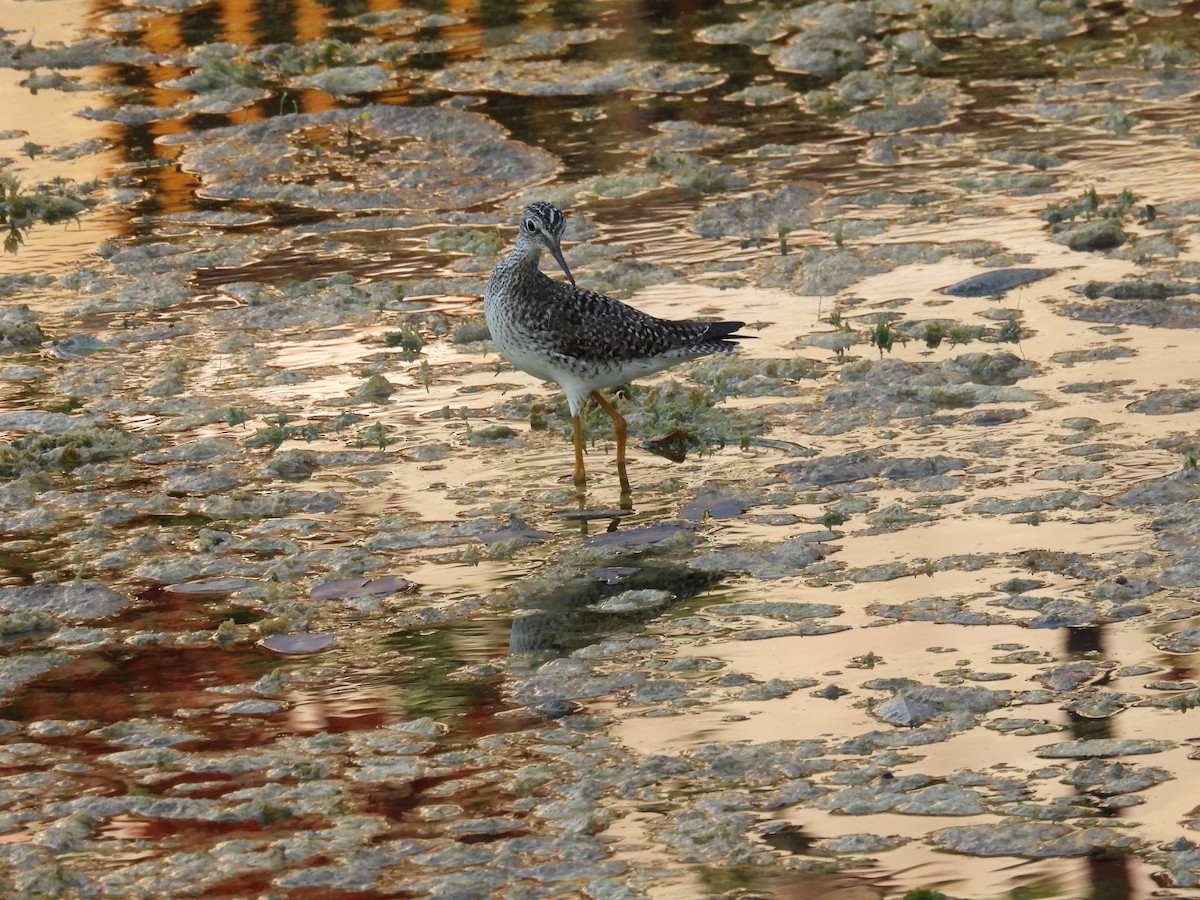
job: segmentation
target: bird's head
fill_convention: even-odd
[[[552,204],[544,201],[538,201],[527,206],[523,211],[520,226],[520,234],[521,238],[550,253],[563,270],[573,286],[575,281],[563,256],[560,241],[566,225],[566,219],[562,212]]]

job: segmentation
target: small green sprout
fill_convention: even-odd
[[[377,445],[380,449],[384,449],[390,441],[389,436],[389,430],[387,425],[381,422],[376,422],[365,429],[362,434],[363,443]]]
[[[951,344],[955,346],[968,343],[978,338],[980,333],[979,328],[962,323],[955,323],[949,329],[946,335]]]
[[[384,338],[386,346],[390,348],[398,348],[406,354],[415,356],[421,352],[425,342],[418,331],[409,326],[403,326],[399,330],[385,333]]]
[[[872,334],[871,343],[879,349],[881,358],[885,351],[890,352],[893,346],[894,340],[894,335],[888,321],[882,321],[877,323]]]
[[[281,425],[271,425],[257,429],[255,433],[244,441],[246,447],[266,447],[273,451],[279,448],[287,437],[286,429]]]
[[[829,510],[822,515],[820,521],[823,526],[829,529],[842,525],[846,520],[846,516],[842,513],[833,510]]]
[[[1100,198],[1094,186],[1090,186],[1083,194],[1083,205],[1086,212],[1093,214],[1098,211],[1100,204]]]
[[[997,342],[1006,342],[1015,343],[1021,341],[1021,330],[1019,321],[1015,319],[1010,319],[998,330],[997,337]]]

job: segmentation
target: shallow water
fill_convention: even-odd
[[[0,163],[29,189],[72,190],[100,178],[75,218],[20,228],[18,249],[0,259],[0,505],[0,885],[7,896],[900,896],[919,887],[958,897],[1193,897],[1200,879],[1195,800],[1187,789],[1195,760],[1198,410],[1194,345],[1200,202],[1198,3],[940,3],[424,5],[0,2]],[[754,336],[737,356],[683,366],[629,390],[631,502],[621,496],[606,417],[589,415],[588,491],[575,493],[562,395],[505,365],[481,331],[479,296],[525,202],[547,198],[569,210],[566,255],[579,282],[662,316],[743,318]],[[1010,267],[1049,273],[998,295],[954,296],[943,288]],[[1118,222],[1121,245],[1087,250],[1069,229]],[[651,452],[651,441],[684,432],[682,460]]]

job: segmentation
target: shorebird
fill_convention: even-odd
[[[516,368],[541,379],[557,383],[565,391],[571,415],[575,461],[574,482],[581,486],[586,482],[581,413],[589,396],[614,420],[618,469],[624,486],[627,422],[600,391],[705,355],[735,350],[737,340],[749,336],[735,334],[745,323],[660,319],[602,294],[577,287],[561,250],[561,238],[567,222],[562,212],[549,202],[536,202],[523,209],[515,248],[494,268],[487,283],[483,308],[492,339],[502,354]],[[570,284],[552,279],[539,270],[541,251],[547,251],[561,267]]]

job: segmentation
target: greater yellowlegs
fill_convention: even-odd
[[[618,469],[624,482],[627,423],[601,392],[694,358],[735,349],[743,323],[659,319],[602,294],[578,288],[562,253],[560,242],[567,221],[561,211],[548,202],[536,202],[523,209],[516,246],[491,272],[484,299],[484,311],[494,344],[515,368],[560,385],[566,394],[572,419],[576,484],[585,483],[581,413],[589,395],[613,418],[616,435]],[[571,284],[550,279],[538,269],[541,251],[548,251],[564,271]]]

